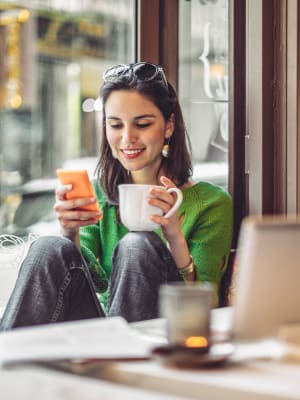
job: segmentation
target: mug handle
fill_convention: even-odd
[[[177,194],[177,199],[173,207],[164,215],[163,216],[164,218],[168,218],[174,214],[177,211],[181,204],[183,199],[183,196],[181,190],[177,188],[171,188],[167,189],[167,192],[172,193],[174,193],[173,192]]]

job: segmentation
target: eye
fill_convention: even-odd
[[[139,122],[141,123],[137,123],[137,127],[142,129],[145,128],[149,127],[151,124],[150,122],[145,122],[143,123]]]
[[[122,124],[120,123],[109,123],[109,128],[114,129],[120,129],[122,126]]]

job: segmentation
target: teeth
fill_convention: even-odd
[[[136,154],[142,151],[140,150],[123,150],[124,153],[129,155]]]

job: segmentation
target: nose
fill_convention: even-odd
[[[133,128],[126,126],[125,126],[122,133],[122,142],[126,145],[134,144],[137,140],[137,136]]]

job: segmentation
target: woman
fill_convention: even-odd
[[[159,66],[149,63],[137,63],[128,65],[117,65],[105,71],[100,93],[103,104],[103,134],[97,171],[98,179],[93,184],[97,198],[66,200],[65,194],[72,190],[69,184],[56,189],[56,202],[54,207],[61,226],[62,237],[43,237],[33,243],[27,256],[22,265],[18,279],[2,320],[1,330],[5,330],[21,326],[87,318],[119,315],[131,322],[158,317],[158,295],[160,284],[175,281],[208,281],[215,284],[215,306],[218,302],[217,293],[221,278],[226,268],[231,243],[232,223],[232,206],[230,196],[223,189],[205,182],[195,183],[191,181],[191,161],[187,146],[188,140],[180,106],[174,88],[167,82],[163,69]],[[166,188],[178,186],[183,192],[183,201],[177,213],[168,219],[163,216],[154,215],[150,218],[161,227],[155,232],[129,232],[119,220],[118,207],[118,184],[127,183],[160,184]],[[152,187],[148,202],[162,209],[164,214],[171,208],[175,200],[172,194]],[[82,211],[77,208],[97,201],[102,212]]]

